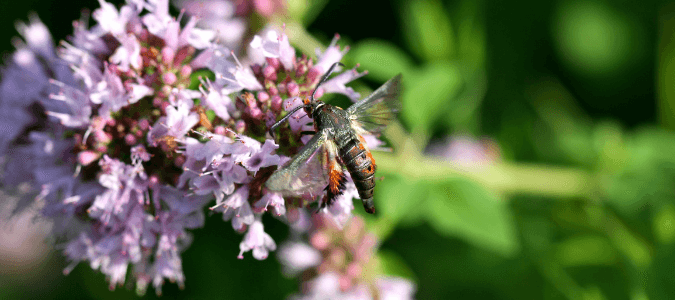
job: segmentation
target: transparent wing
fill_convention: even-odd
[[[333,141],[328,138],[328,131],[324,129],[320,131],[300,150],[298,154],[287,163],[272,174],[265,185],[270,190],[278,192],[285,196],[298,196],[309,194],[316,196],[323,192],[328,183],[328,170],[327,166],[330,159],[334,159],[334,155],[330,155],[335,147]]]
[[[354,125],[372,133],[380,133],[391,121],[395,119],[400,109],[399,94],[400,90],[401,74],[398,74],[380,87],[366,98],[354,104],[347,109],[348,114]]]

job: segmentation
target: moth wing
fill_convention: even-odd
[[[386,82],[380,87],[364,99],[354,104],[347,109],[348,114],[354,127],[376,134],[384,130],[389,123],[395,119],[401,108],[399,99],[401,78],[400,73]]]
[[[316,195],[321,194],[328,183],[328,163],[335,157],[334,152],[336,148],[332,140],[328,139],[328,131],[324,129],[320,131],[287,163],[272,174],[265,185],[270,190],[278,192],[285,196],[299,196],[307,194]]]

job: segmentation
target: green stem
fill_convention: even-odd
[[[396,123],[387,133],[387,136],[397,150],[397,154],[387,153],[374,153],[374,157],[377,163],[378,170],[388,173],[397,173],[413,180],[421,180],[429,182],[443,182],[453,178],[470,178],[492,190],[506,194],[524,194],[565,198],[593,198],[594,180],[590,173],[580,169],[517,163],[500,162],[480,164],[469,167],[426,156],[410,137]]]

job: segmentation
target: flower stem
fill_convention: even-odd
[[[413,137],[406,134],[398,124],[392,124],[387,132],[387,136],[397,150],[397,153],[373,153],[379,170],[388,173],[397,173],[413,180],[422,180],[428,182],[439,182],[454,178],[470,178],[492,190],[509,195],[518,194],[536,195],[563,198],[572,198],[577,197],[592,198],[594,180],[590,173],[581,169],[528,164],[503,162],[479,164],[469,167],[426,156],[422,152],[421,148],[413,141]]]

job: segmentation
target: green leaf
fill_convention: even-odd
[[[428,194],[427,192],[428,186],[422,182],[417,182],[409,179],[405,179],[393,174],[384,174],[385,179],[380,183],[376,187],[375,199],[378,210],[387,218],[390,223],[412,226],[419,224],[422,220],[424,212],[422,208],[425,200]]]
[[[286,15],[289,16],[293,20],[299,21],[301,24],[306,25],[311,23],[320,13],[328,2],[327,0],[287,0],[285,5],[287,11]]]
[[[354,61],[360,64],[363,68],[369,72],[369,78],[383,82],[400,73],[409,73],[413,67],[413,63],[406,53],[394,45],[388,42],[379,40],[366,40],[356,45],[349,53]]]
[[[506,202],[477,184],[467,180],[460,179],[448,182],[431,188],[426,208],[429,224],[442,235],[459,237],[474,245],[492,250],[506,256],[514,255],[519,249],[519,244],[517,240],[514,223]]]
[[[617,262],[618,257],[616,251],[610,242],[605,237],[597,236],[587,235],[577,237],[569,238],[557,245],[555,256],[557,261],[561,264],[567,266],[600,265],[611,265]]]
[[[626,139],[625,146],[626,157],[621,165],[615,165],[610,172],[605,173],[605,178],[603,186],[605,194],[609,201],[623,216],[640,218],[640,213],[648,211],[652,208],[658,208],[667,203],[672,203],[672,199],[675,198],[675,156],[672,151],[675,147],[675,135],[670,132],[657,129],[645,129],[629,135]],[[617,148],[613,147],[609,150]]]
[[[463,82],[459,71],[453,64],[447,63],[437,63],[428,66],[417,72],[409,76],[403,78],[403,93],[402,97],[403,107],[402,113],[404,118],[412,128],[413,132],[421,128],[423,132],[429,132],[435,122],[440,118],[447,118],[449,110],[453,109],[455,97],[461,89]]]
[[[656,214],[653,220],[653,226],[654,234],[658,241],[663,244],[673,244],[675,241],[675,206],[672,204],[665,204]]]
[[[404,24],[403,29],[410,49],[422,58],[426,60],[435,60],[448,59],[452,57],[454,50],[454,35],[450,20],[441,2],[437,0],[418,0],[404,2],[402,10],[402,20]]]
[[[200,84],[201,84],[200,79],[200,78],[205,77],[203,78],[208,78],[213,81],[215,78],[215,74],[211,71],[208,69],[201,69],[194,71],[190,76],[190,84],[188,85],[188,89],[197,90]]]
[[[379,257],[383,273],[387,275],[402,277],[416,281],[416,276],[410,268],[402,258],[394,252],[385,250],[379,250],[377,255]]]

